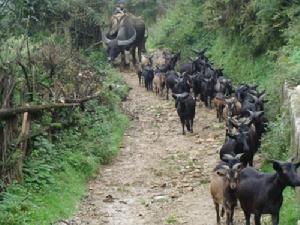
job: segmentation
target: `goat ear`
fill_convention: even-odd
[[[259,118],[260,117],[264,115],[264,111],[258,111],[260,112],[255,112],[255,117]]]
[[[272,161],[273,165],[273,169],[277,171],[278,172],[282,172],[282,170],[281,163],[277,161],[274,160]]]
[[[228,170],[230,169],[229,166],[225,165],[222,165],[221,168],[220,168],[215,172],[220,176],[225,176]]]
[[[229,132],[228,133],[227,135],[229,135],[227,136],[233,139],[236,139],[238,137],[236,135]]]
[[[235,170],[239,172],[244,168],[244,165],[242,163],[238,163],[234,165],[233,168]]]
[[[226,174],[226,170],[224,169],[220,169],[216,171],[217,175],[221,176],[225,176]]]
[[[235,159],[234,158],[231,154],[224,154],[223,158],[222,156],[222,161],[226,161],[224,162],[231,160]]]

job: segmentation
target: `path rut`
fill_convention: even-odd
[[[206,109],[198,102],[193,134],[181,135],[181,126],[174,105],[174,101],[167,101],[163,98],[149,92],[138,86],[136,74],[123,73],[124,78],[131,88],[127,101],[123,103],[123,109],[131,119],[130,128],[127,129],[120,154],[113,161],[110,165],[101,167],[96,178],[89,183],[89,190],[85,199],[81,202],[76,215],[68,221],[69,224],[76,225],[153,225],[176,224],[199,225],[216,225],[215,212],[209,191],[209,178],[212,170],[218,160],[218,152],[224,140],[224,125],[217,122],[215,111]],[[235,225],[242,224],[238,221]]]

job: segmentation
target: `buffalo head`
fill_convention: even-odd
[[[116,38],[112,39],[111,39],[107,37],[109,36],[104,34],[102,38],[104,43],[107,45],[107,49],[108,59],[110,61],[114,61],[124,49],[128,48],[136,39],[136,32],[134,28],[133,33],[133,35],[129,38],[125,40],[121,39],[120,40],[119,34]]]

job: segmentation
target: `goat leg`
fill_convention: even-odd
[[[219,208],[219,204],[215,202],[215,206],[216,214],[217,224],[220,225],[220,219]],[[222,211],[223,213],[223,209],[222,207]]]
[[[250,216],[252,215],[244,212],[246,223],[246,225],[250,225]]]
[[[260,223],[261,218],[261,214],[257,214],[259,213],[255,214],[255,225],[261,225],[261,221]]]
[[[223,206],[221,212],[221,216],[223,219],[225,212],[225,210]]]
[[[279,214],[272,214],[272,224],[275,225],[279,225]]]
[[[169,100],[169,89],[168,84],[166,88],[167,88],[166,100]]]
[[[181,119],[182,129],[182,134],[185,135],[185,128],[184,130],[185,123],[184,119]]]
[[[230,221],[230,217],[231,217],[230,213],[227,209],[226,212],[227,210],[226,215],[226,225],[231,225]]]

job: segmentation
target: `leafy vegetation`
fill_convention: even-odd
[[[71,117],[75,118],[77,125],[61,131],[55,134],[55,141],[51,142],[47,139],[47,134],[38,138],[34,142],[34,147],[30,156],[26,161],[24,168],[25,178],[24,184],[14,184],[9,186],[6,192],[1,193],[0,220],[0,224],[12,225],[31,224],[49,224],[60,218],[68,216],[75,208],[77,202],[84,195],[87,180],[94,175],[100,164],[107,163],[117,154],[121,143],[124,131],[127,125],[127,119],[119,110],[119,106],[122,99],[126,96],[127,88],[119,78],[119,75],[111,70],[104,85],[107,87],[103,91],[102,103],[100,106],[97,101],[93,101],[85,106],[89,109],[84,112],[77,110],[72,113]],[[117,87],[112,91],[108,91],[110,85]]]
[[[49,106],[54,104],[64,106],[46,111],[38,111],[30,113],[28,117],[11,115],[7,117],[1,117],[0,128],[0,153],[1,157],[0,176],[0,224],[10,225],[35,224],[51,224],[60,218],[68,216],[75,208],[76,204],[83,195],[87,181],[93,176],[101,164],[108,163],[118,152],[125,128],[128,122],[126,117],[120,111],[120,103],[127,97],[128,88],[120,78],[120,74],[106,64],[103,50],[99,45],[101,38],[101,30],[105,27],[104,23],[110,14],[107,9],[112,6],[112,2],[108,1],[78,0],[66,0],[62,1],[38,0],[29,1],[19,0],[6,0],[0,2],[0,26],[1,30],[0,39],[0,100],[1,108],[12,109],[17,107],[21,108],[25,105],[31,107],[44,105]],[[91,101],[80,101],[86,98]]]

